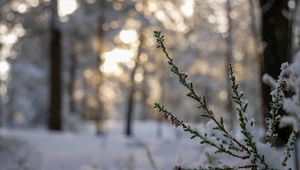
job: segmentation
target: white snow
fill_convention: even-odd
[[[49,132],[45,130],[35,130],[5,129],[0,133],[5,137],[15,137],[26,142],[39,153],[41,161],[41,170],[118,170],[122,169],[127,170],[141,169],[145,170],[164,169],[171,169],[176,165],[187,165],[190,167],[197,167],[206,160],[203,149],[197,139],[191,140],[187,134],[183,134],[182,131],[166,124],[163,125],[163,137],[159,139],[156,135],[157,126],[156,122],[135,122],[135,128],[134,137],[128,138],[123,135],[123,123],[113,121],[109,123],[110,127],[105,135],[96,137],[93,126],[86,126],[85,130],[78,133],[63,132],[59,133]],[[0,170],[3,170],[0,166]]]

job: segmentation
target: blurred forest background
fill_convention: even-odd
[[[197,110],[192,103],[184,99],[185,91],[170,73],[165,59],[156,47],[152,32],[159,29],[166,35],[167,45],[176,62],[183,70],[191,74],[199,93],[207,96],[213,110],[226,118],[226,122],[231,126],[235,126],[232,102],[229,97],[230,93],[227,70],[229,63],[233,63],[243,90],[249,99],[250,111],[257,119],[261,127],[268,103],[269,87],[262,84],[261,75],[266,72],[277,78],[282,61],[291,61],[299,46],[300,24],[300,11],[296,0],[165,0],[0,0],[0,108],[1,126],[12,127],[41,127],[53,130],[76,130],[85,120],[95,122],[97,133],[104,133],[107,128],[106,122],[111,119],[124,121],[124,134],[131,135],[135,120],[157,120],[157,136],[162,135],[160,125],[163,117],[152,109],[154,102],[160,102],[177,112],[179,117],[190,122],[202,122]]]

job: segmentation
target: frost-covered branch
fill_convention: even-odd
[[[291,156],[291,152],[294,150],[296,138],[296,131],[293,131],[290,136],[287,144],[286,149],[284,153],[284,157],[282,163],[283,166],[287,166],[287,162],[288,160]]]
[[[163,105],[162,107],[159,103],[155,103],[154,108],[157,108],[159,111],[160,112],[164,114],[165,121],[166,120],[171,121],[172,125],[173,125],[176,127],[182,126],[183,130],[189,132],[191,135],[191,139],[196,138],[200,138],[201,140],[200,144],[207,144],[215,148],[216,149],[216,153],[225,153],[234,157],[236,157],[242,159],[246,159],[249,157],[239,155],[226,148],[225,148],[224,144],[217,144],[215,141],[209,140],[209,137],[207,133],[202,134],[196,129],[191,128],[188,124],[187,126],[183,121],[181,121],[175,116],[170,112],[165,109]]]
[[[235,75],[233,70],[233,66],[231,64],[229,68],[230,73],[230,77],[229,78],[231,83],[231,87],[233,91],[233,95],[232,97],[237,106],[236,108],[242,134],[244,135],[246,144],[250,148],[251,153],[250,153],[253,157],[253,161],[255,162],[258,160],[267,170],[268,166],[265,162],[264,156],[258,153],[257,147],[255,143],[254,138],[250,131],[250,129],[252,129],[254,125],[254,121],[249,121],[249,119],[247,115],[247,110],[248,104],[247,100],[243,99],[244,93],[242,93],[239,89],[239,84],[237,84]]]
[[[266,133],[266,138],[267,142],[271,144],[271,146],[274,146],[277,138],[276,126],[277,126],[281,118],[281,117],[278,112],[278,111],[282,106],[284,94],[284,90],[288,89],[287,88],[287,80],[290,76],[291,72],[290,72],[288,63],[283,63],[281,67],[281,72],[278,78],[277,82],[275,86],[275,89],[271,92],[272,100],[270,104],[271,107],[270,112],[270,116],[272,116],[268,119],[266,119],[266,121],[268,125],[268,129]]]
[[[236,80],[232,65],[231,64],[229,69],[230,73],[229,77],[233,93],[232,97],[236,105],[237,116],[243,137],[243,141],[239,140],[230,133],[225,127],[223,118],[217,119],[212,110],[208,107],[208,103],[205,96],[201,96],[196,93],[192,82],[188,81],[188,74],[180,71],[169,54],[164,43],[164,37],[160,31],[155,31],[154,36],[157,42],[157,48],[161,49],[167,59],[173,73],[177,76],[179,81],[188,91],[186,95],[198,103],[198,108],[202,110],[201,116],[209,119],[207,125],[208,129],[205,133],[192,128],[174,115],[158,103],[155,103],[154,108],[157,108],[159,112],[163,113],[165,119],[171,122],[176,127],[180,127],[191,134],[191,138],[198,138],[202,141],[199,143],[208,145],[216,150],[215,154],[220,154],[230,156],[241,161],[233,165],[221,164],[218,167],[210,166],[207,168],[200,167],[200,169],[256,169],[268,170],[283,169],[288,165],[286,163],[294,146],[295,140],[295,132],[291,135],[281,163],[279,157],[274,148],[271,148],[276,140],[277,135],[275,128],[281,118],[278,113],[278,110],[282,107],[283,93],[287,86],[286,80],[289,78],[290,73],[287,64],[283,64],[281,73],[278,81],[272,81],[272,83],[275,87],[271,94],[272,98],[270,115],[271,113],[271,117],[268,121],[268,127],[267,138],[270,145],[267,145],[259,142],[254,133],[254,119],[249,119],[247,112],[248,103],[243,94],[239,89],[239,85]],[[181,167],[175,167],[179,170],[185,169]]]
[[[187,82],[188,74],[181,72],[172,59],[167,51],[167,50],[164,44],[164,35],[162,35],[160,31],[155,31],[154,34],[155,39],[156,37],[157,44],[157,48],[163,49],[162,50],[168,60],[168,63],[171,67],[171,72],[172,72],[178,76],[179,81],[182,85],[188,89],[188,91],[187,96],[191,98],[196,101],[199,105],[198,108],[202,109],[205,112],[200,115],[213,121],[217,126],[215,129],[223,132],[225,137],[227,138],[240,147],[240,150],[245,151],[250,155],[250,151],[246,147],[233,137],[232,136],[225,128],[223,118],[221,117],[220,121],[218,120],[217,119],[211,109],[208,108],[208,104],[205,96],[201,96],[196,93],[192,82],[188,81]]]

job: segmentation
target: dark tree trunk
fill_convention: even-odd
[[[284,10],[288,11],[288,0],[260,0],[261,7],[262,21],[262,40],[264,44],[264,48],[261,67],[262,74],[266,73],[270,75],[275,78],[277,78],[280,72],[281,63],[292,60],[290,55],[291,49],[291,36],[290,23],[289,19],[282,15]],[[271,100],[270,91],[270,87],[262,82],[263,109],[264,113],[264,118],[268,118],[269,114],[270,109],[269,104]],[[281,143],[287,140],[289,135],[289,129],[284,129],[279,131],[279,142]]]
[[[50,105],[48,127],[51,130],[62,130],[61,106],[61,100],[62,96],[61,89],[61,33],[58,24],[57,1],[58,0],[52,0],[51,3],[51,9],[50,42],[50,73],[50,87],[51,85],[50,92]]]
[[[102,69],[98,69],[99,72],[98,73],[99,79],[98,84],[96,88],[96,97],[98,104],[98,108],[96,111],[95,115],[96,131],[97,134],[102,134],[104,130],[104,124],[103,126],[104,120],[104,110],[103,103],[101,95],[101,89],[104,79],[104,75],[101,70]],[[101,66],[103,63],[101,56],[103,52],[104,48],[104,44],[105,32],[102,27],[102,26],[105,22],[106,18],[105,13],[106,5],[106,1],[100,1],[99,3],[101,12],[100,13],[98,21],[98,26],[97,37],[99,45],[98,47],[97,54],[98,68],[101,68]]]
[[[230,14],[232,10],[231,4],[231,0],[227,0],[226,5],[227,16],[228,24],[227,36],[225,39],[227,47],[226,50],[225,69],[226,80],[227,84],[226,85],[227,90],[228,98],[225,108],[226,106],[226,112],[230,115],[229,118],[229,125],[230,129],[233,129],[234,125],[235,116],[232,99],[231,98],[230,96],[232,96],[231,93],[231,87],[229,79],[229,65],[232,64],[233,48],[233,43],[232,20]]]
[[[135,101],[134,97],[136,89],[136,85],[134,77],[135,77],[136,73],[137,70],[140,64],[140,56],[142,49],[142,45],[144,40],[143,35],[143,29],[141,29],[140,34],[140,43],[138,49],[138,51],[135,62],[135,65],[131,73],[130,78],[130,84],[128,97],[127,102],[128,100],[127,107],[125,129],[125,135],[130,136],[132,135],[132,121],[134,109]]]

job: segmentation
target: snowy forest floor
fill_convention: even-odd
[[[85,125],[80,131],[75,133],[67,132],[50,132],[46,130],[1,129],[1,135],[4,142],[0,143],[0,170],[94,170],[170,170],[176,165],[187,165],[190,167],[198,167],[206,158],[204,148],[199,145],[199,140],[191,140],[188,135],[183,133],[180,129],[176,129],[167,124],[162,124],[162,137],[157,137],[157,122],[143,122],[139,121],[134,123],[134,136],[130,138],[124,136],[123,133],[124,124],[116,121],[109,121],[107,131],[103,136],[95,136],[94,126],[90,124]]]

